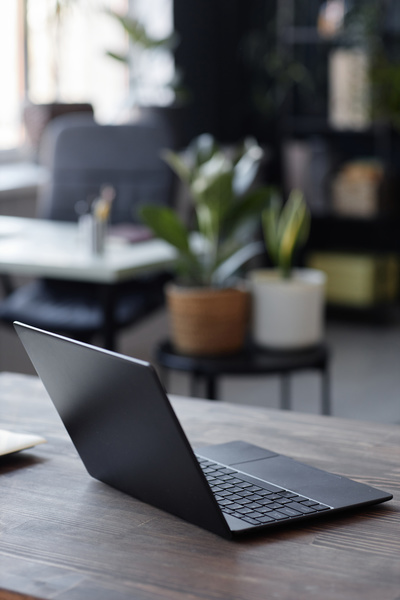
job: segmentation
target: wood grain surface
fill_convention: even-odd
[[[228,541],[127,496],[92,479],[83,466],[39,380],[30,376],[2,373],[0,377],[0,428],[44,435],[48,443],[0,460],[1,495],[0,537],[0,600],[10,600],[35,598],[65,600],[235,599],[242,600],[400,600],[400,427],[243,406],[172,397],[173,405],[193,446],[242,439],[288,455],[314,466],[342,474],[393,493],[393,501],[356,513],[341,514],[332,519],[278,529],[237,541]]]

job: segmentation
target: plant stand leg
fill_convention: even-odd
[[[203,373],[199,373],[193,372],[190,378],[190,395],[193,397],[202,397],[211,400],[218,400],[218,388],[215,375],[204,375]]]
[[[206,379],[206,397],[210,400],[217,400],[218,398],[218,388],[217,381],[215,376],[207,376]]]

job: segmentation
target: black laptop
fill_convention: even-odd
[[[15,323],[16,330],[59,414],[82,460],[91,476],[134,497],[220,535],[230,538],[250,531],[318,517],[341,510],[380,503],[391,499],[392,495],[369,486],[306,465],[272,451],[241,441],[234,441],[193,451],[154,369],[151,364],[73,340],[20,323]]]

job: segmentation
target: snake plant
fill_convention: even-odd
[[[298,190],[292,190],[287,201],[284,205],[280,196],[274,195],[271,199],[269,204],[264,210],[262,216],[263,231],[266,248],[270,258],[273,264],[280,269],[283,277],[288,279],[291,275],[295,251],[304,246],[308,238],[310,229],[310,212],[304,199],[303,193]]]

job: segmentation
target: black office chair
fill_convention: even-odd
[[[67,115],[54,120],[49,126],[44,137],[41,152],[42,162],[48,166],[51,178],[38,197],[38,217],[64,221],[78,221],[77,205],[98,195],[101,185],[110,184],[115,188],[116,194],[111,213],[111,223],[137,223],[139,206],[148,203],[171,204],[173,195],[173,174],[160,157],[160,152],[163,148],[172,147],[172,135],[164,121],[147,118],[128,125],[98,125],[90,116],[76,115]],[[88,342],[95,334],[104,333],[104,346],[113,347],[116,331],[133,324],[160,307],[164,301],[163,286],[171,276],[168,272],[160,272],[117,285],[114,290],[114,317],[115,331],[105,332],[104,307],[106,300],[105,288],[96,284],[48,279],[39,279],[13,290],[0,304],[0,321],[8,323],[18,320],[40,328],[61,333]]]

